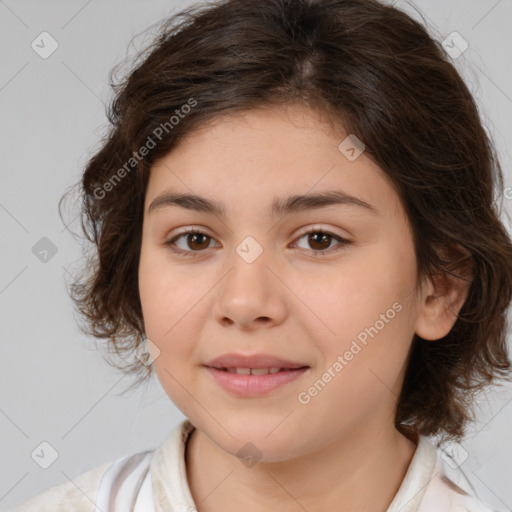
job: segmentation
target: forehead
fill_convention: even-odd
[[[203,126],[183,139],[168,155],[156,161],[151,170],[146,197],[146,210],[155,197],[165,191],[197,195],[216,199],[225,205],[227,215],[239,205],[269,211],[277,198],[336,190],[361,199],[381,211],[400,210],[399,199],[385,174],[364,152],[354,160],[349,160],[338,146],[349,136],[341,127],[335,128],[317,111],[299,105],[254,110],[232,115],[224,115]]]

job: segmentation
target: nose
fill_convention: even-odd
[[[214,315],[217,321],[224,327],[237,326],[242,330],[249,331],[261,328],[268,328],[282,323],[286,315],[286,288],[277,276],[277,272],[265,253],[260,254],[254,261],[246,260],[235,252],[230,261],[232,264],[228,272],[219,284],[214,304]]]

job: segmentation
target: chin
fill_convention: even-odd
[[[225,424],[225,428],[232,436],[228,435],[222,428],[221,438],[214,438],[214,441],[225,451],[236,457],[248,460],[248,468],[253,461],[260,462],[280,462],[288,460],[294,457],[300,441],[292,435],[289,429],[281,429],[282,425],[276,429],[280,422],[267,422],[268,426],[255,425],[252,420],[246,423],[242,422],[237,424],[236,428],[231,428],[230,424]],[[304,432],[299,436],[303,439]]]

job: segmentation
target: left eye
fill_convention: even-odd
[[[207,234],[197,230],[190,230],[181,233],[164,244],[169,246],[173,252],[189,256],[197,256],[194,253],[202,252],[202,249],[207,249],[213,239]],[[330,251],[332,241],[338,241],[339,247],[334,251],[338,250],[344,246],[348,245],[352,242],[330,232],[314,229],[302,234],[297,240],[307,237],[307,243],[316,249],[311,253],[316,256],[324,254]],[[185,245],[194,250],[188,250],[187,247],[183,248],[178,247],[176,241],[186,237]]]
[[[327,252],[331,248],[330,245],[332,241],[339,241],[339,247],[335,251],[346,245],[350,244],[351,242],[333,233],[316,229],[317,230],[311,230],[301,235],[298,240],[299,240],[307,236],[307,243],[313,247],[316,245],[318,250],[312,252],[315,255],[321,255]],[[327,242],[327,248],[324,247]],[[317,247],[320,245],[321,247]]]

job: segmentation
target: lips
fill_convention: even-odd
[[[232,396],[239,398],[251,398],[264,397],[273,392],[277,392],[278,389],[290,386],[303,376],[310,372],[310,368],[305,366],[301,368],[284,370],[276,373],[255,374],[251,373],[241,374],[225,371],[211,367],[205,367],[205,369],[211,377],[215,383]]]
[[[210,375],[217,384],[231,395],[240,398],[251,398],[262,397],[281,387],[285,387],[310,371],[310,366],[300,362],[293,361],[269,354],[257,354],[249,355],[229,353],[208,361],[204,366]]]
[[[273,369],[277,368],[281,370],[289,370],[303,368],[308,368],[306,364],[292,361],[268,354],[261,354],[247,355],[232,353],[228,353],[220,356],[207,362],[205,366],[218,369],[230,371],[238,369]]]

